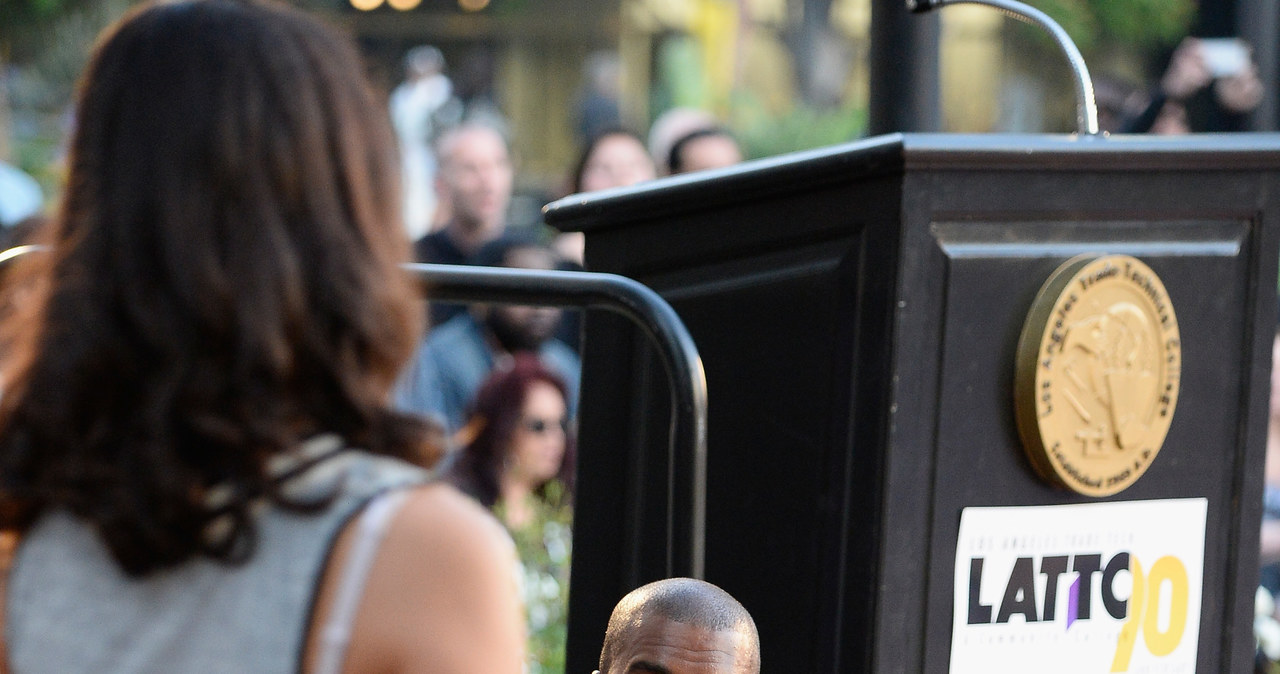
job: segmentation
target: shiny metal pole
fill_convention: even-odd
[[[1093,83],[1086,64],[1078,48],[1062,27],[1044,12],[1016,0],[906,0],[908,9],[914,12],[923,13],[946,5],[967,4],[977,4],[993,7],[1013,18],[1041,27],[1050,33],[1066,56],[1075,78],[1077,105],[1077,131],[1082,136],[1100,136]]]

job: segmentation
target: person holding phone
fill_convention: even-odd
[[[1183,40],[1174,51],[1147,108],[1121,128],[1121,132],[1175,135],[1197,132],[1245,130],[1245,116],[1259,105],[1265,92],[1252,59],[1252,50],[1244,40],[1232,38],[1217,38],[1211,39],[1188,37]]]

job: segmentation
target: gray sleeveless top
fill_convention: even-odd
[[[347,450],[330,457],[287,482],[289,496],[303,498],[338,492],[330,507],[319,513],[295,513],[264,506],[257,516],[258,542],[254,555],[244,565],[232,566],[201,558],[137,579],[124,576],[92,529],[63,512],[43,516],[23,540],[17,552],[8,587],[6,637],[12,671],[22,674],[37,672],[298,672],[313,599],[333,541],[346,522],[376,495],[387,490],[425,482],[426,472],[403,462]],[[324,435],[303,447],[313,454],[340,449],[338,438]]]

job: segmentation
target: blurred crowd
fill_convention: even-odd
[[[56,246],[34,299],[43,321],[4,346],[28,349],[0,408],[0,468],[21,476],[0,485],[0,524],[23,533],[11,606],[46,603],[48,586],[92,594],[97,619],[159,600],[174,615],[189,615],[191,602],[250,596],[259,586],[225,569],[199,565],[209,557],[254,569],[310,550],[313,571],[281,605],[289,607],[304,642],[281,641],[320,671],[341,671],[344,661],[379,665],[378,654],[453,659],[460,671],[564,672],[573,500],[574,433],[580,374],[580,317],[553,307],[432,303],[419,317],[394,276],[401,251],[419,262],[544,270],[584,268],[582,236],[509,223],[515,176],[508,126],[492,106],[466,106],[455,94],[441,50],[425,45],[410,50],[384,115],[370,99],[346,42],[293,12],[255,3],[210,0],[135,11],[100,47],[86,80],[61,222],[44,231],[44,197],[34,179],[0,163],[0,248],[37,240]],[[616,62],[594,55],[575,118],[583,149],[566,173],[564,194],[626,188],[664,176],[725,168],[745,159],[732,133],[707,111],[679,108],[663,113],[643,135],[622,125],[618,110]],[[1151,91],[1101,91],[1106,127],[1123,132],[1234,131],[1264,95],[1247,44],[1187,39]],[[710,638],[726,672],[759,672],[760,647],[750,615],[722,590],[694,580],[643,587],[622,600],[609,624],[599,669],[618,673],[644,643],[669,643],[693,653]],[[488,631],[447,648],[417,650],[386,620],[361,618],[370,605],[402,619],[396,565],[419,565],[422,546],[451,546],[474,554],[435,560],[455,573],[419,589],[480,608],[463,613]],[[68,667],[141,669],[167,659],[232,657],[211,634],[209,650],[175,644],[159,623],[138,615],[139,624],[99,634],[106,660],[55,660]],[[243,55],[226,56],[243,80],[213,72],[205,92],[137,56],[163,53],[179,66],[197,67],[233,40],[298,55],[274,57],[299,72],[273,72]],[[14,613],[12,653],[29,663],[84,636],[48,634],[57,611],[34,608]],[[1264,562],[1280,563],[1280,456],[1268,462]],[[335,111],[287,115],[253,127],[258,97],[324,99]],[[511,628],[509,599],[496,590],[508,570],[517,574],[524,629]],[[380,233],[379,202],[402,193],[403,229]],[[1280,452],[1280,420],[1274,377],[1269,457]],[[39,387],[77,369],[61,403]],[[152,152],[140,128],[164,131],[173,152]],[[130,243],[161,258],[156,270],[118,251]],[[192,135],[236,134],[243,147],[209,146]],[[386,134],[353,130],[366,114],[385,117]],[[321,511],[325,529],[298,524],[300,513]],[[288,321],[299,316],[329,320],[312,332]],[[150,640],[151,650],[119,649],[121,638]],[[414,338],[404,346],[386,333],[406,324]],[[206,339],[218,357],[208,363],[192,353]],[[352,575],[329,574],[329,540],[337,540],[333,562]],[[507,557],[514,541],[514,569],[478,560]],[[457,618],[447,614],[411,617],[437,626]],[[1280,573],[1271,565],[1264,586],[1280,592]],[[371,559],[380,544],[395,552],[390,563]],[[430,477],[453,490],[411,489]],[[86,269],[102,273],[102,288],[83,283]],[[333,85],[329,94],[310,90],[299,78]],[[108,347],[74,341],[76,330],[102,340]],[[140,483],[150,502],[120,495]],[[105,402],[93,397],[109,385],[122,392]],[[120,577],[99,592],[93,574]],[[261,410],[279,412],[272,425],[252,417]],[[110,532],[106,549],[93,543],[96,530]],[[340,481],[313,468],[322,463],[345,476]],[[192,300],[193,288],[208,294],[207,306]],[[124,359],[109,368],[88,356]],[[338,263],[356,248],[368,258]],[[107,113],[123,116],[119,128],[106,124]],[[522,649],[501,641],[517,631]],[[346,452],[357,441],[371,452]]]
[[[27,671],[227,670],[249,662],[256,671],[407,669],[429,660],[441,671],[563,672],[572,545],[574,428],[580,375],[578,319],[552,307],[431,303],[419,318],[397,265],[399,249],[421,262],[548,270],[582,268],[583,240],[535,226],[509,227],[515,174],[507,125],[494,106],[462,102],[455,94],[441,50],[425,45],[407,52],[404,78],[379,113],[347,42],[295,10],[253,1],[197,0],[142,6],[107,33],[88,70],[69,147],[69,186],[49,220],[39,184],[15,167],[0,163],[0,248],[40,242],[55,251],[18,264],[24,319],[3,344],[26,355],[22,371],[8,371],[0,422],[0,506],[12,572],[9,631],[0,652]],[[743,160],[735,139],[709,113],[678,109],[646,139],[618,124],[616,61],[594,56],[577,118],[584,151],[566,176],[566,193],[625,187],[663,175],[725,166]],[[601,670],[620,673],[619,653],[652,661],[698,650],[706,635],[725,633],[723,671],[758,672],[759,644],[746,610],[713,585],[689,580],[632,597],[626,614],[647,619],[614,626]],[[508,550],[479,514],[449,494],[462,494],[492,515],[514,547],[516,593],[504,592]],[[246,603],[267,602],[273,627],[248,623],[218,632]],[[85,623],[50,629],[47,621],[77,596]],[[674,616],[657,638],[646,631],[665,615]],[[55,391],[60,403],[45,407],[40,391]],[[52,389],[45,376],[73,371]],[[402,193],[403,220],[388,199]],[[177,641],[170,620],[188,626]],[[45,341],[64,328],[75,337]]]
[[[552,307],[431,303],[428,332],[401,379],[394,398],[400,409],[429,417],[446,429],[447,449],[440,471],[448,480],[496,512],[515,539],[522,563],[530,633],[530,672],[563,672],[572,522],[572,443],[579,383],[579,315]],[[403,164],[406,223],[418,262],[543,270],[583,268],[582,234],[555,234],[537,226],[512,227],[508,219],[516,180],[506,125],[491,119],[474,119],[452,95],[439,50],[428,46],[411,49],[405,62],[406,80],[393,92],[390,102]],[[657,122],[648,140],[619,124],[615,73],[604,60],[588,63],[591,76],[579,113],[579,128],[584,140],[579,160],[567,171],[565,194],[627,187],[664,175],[725,167],[744,159],[734,137],[707,112],[678,108]]]

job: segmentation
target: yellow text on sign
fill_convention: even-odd
[[[1185,565],[1176,557],[1166,556],[1159,558],[1153,565],[1149,574],[1144,574],[1142,566],[1136,556],[1131,556],[1132,589],[1127,619],[1119,635],[1116,651],[1110,672],[1127,672],[1140,632],[1147,649],[1153,656],[1162,657],[1170,654],[1177,648],[1185,631],[1188,610],[1189,588],[1188,576]],[[1162,590],[1165,583],[1170,586],[1168,627],[1161,632],[1159,624]]]

